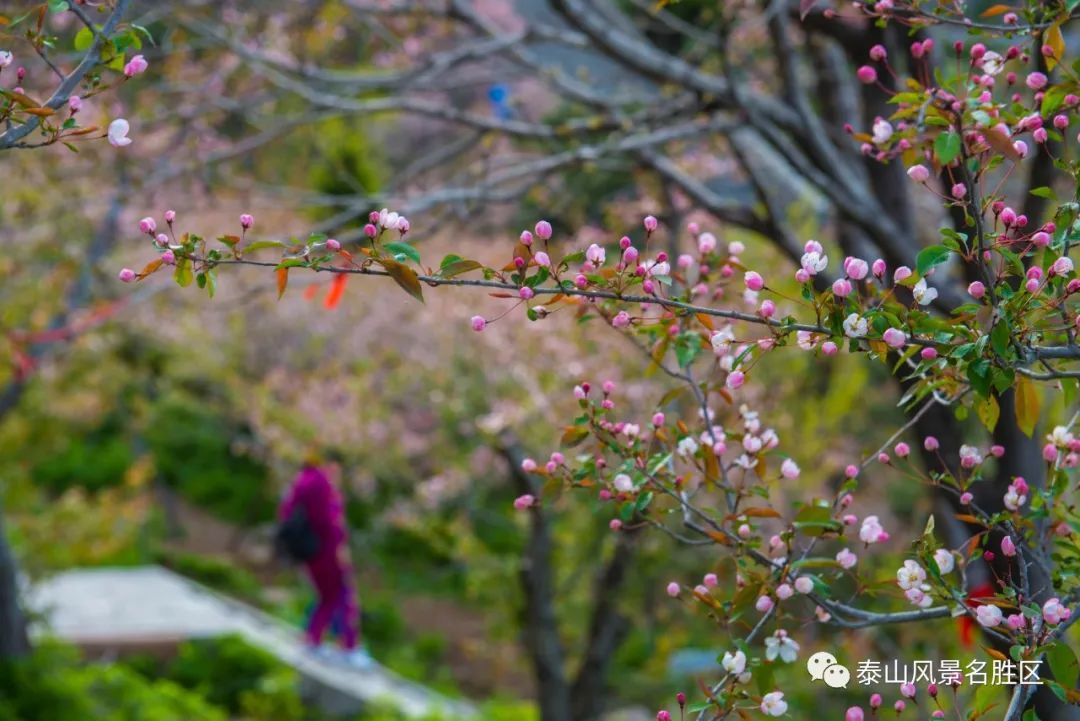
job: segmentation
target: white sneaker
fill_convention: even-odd
[[[365,648],[361,647],[344,653],[342,657],[345,664],[350,667],[359,670],[369,670],[375,667],[377,663]]]
[[[325,645],[321,644],[316,646],[308,645],[305,648],[305,653],[321,662],[329,662],[333,661],[335,655],[333,650]]]

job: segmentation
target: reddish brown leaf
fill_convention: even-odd
[[[336,308],[340,302],[344,292],[346,284],[348,280],[348,275],[344,273],[337,273],[332,281],[330,289],[324,300],[324,307],[329,310]]]
[[[145,278],[156,271],[162,266],[163,262],[161,258],[158,258],[148,263],[138,275],[139,279]]]
[[[422,290],[418,275],[410,268],[396,261],[388,259],[383,259],[379,261],[393,280],[404,290],[410,295],[421,302],[424,302]]]
[[[278,296],[279,300],[282,297],[286,289],[288,282],[288,268],[279,268],[275,271],[276,275],[276,280]]]

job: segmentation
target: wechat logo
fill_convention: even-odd
[[[835,656],[828,652],[817,652],[807,660],[807,668],[812,680],[816,681],[820,680],[832,688],[846,688],[850,680],[850,671],[844,666],[839,664]]]

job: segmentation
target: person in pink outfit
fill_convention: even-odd
[[[351,665],[366,669],[374,663],[371,657],[359,644],[359,625],[360,613],[354,582],[354,576],[348,548],[348,537],[342,496],[338,489],[340,466],[334,462],[319,466],[309,462],[301,469],[279,507],[278,518],[281,524],[298,515],[306,524],[305,532],[310,538],[309,550],[302,561],[318,595],[318,600],[307,625],[307,640],[313,650],[320,650],[324,634],[332,623],[338,627],[345,660]]]

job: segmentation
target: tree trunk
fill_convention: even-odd
[[[0,662],[22,657],[28,654],[30,647],[25,620],[19,604],[19,596],[17,566],[13,552],[8,542],[4,525],[2,511],[0,511]]]

